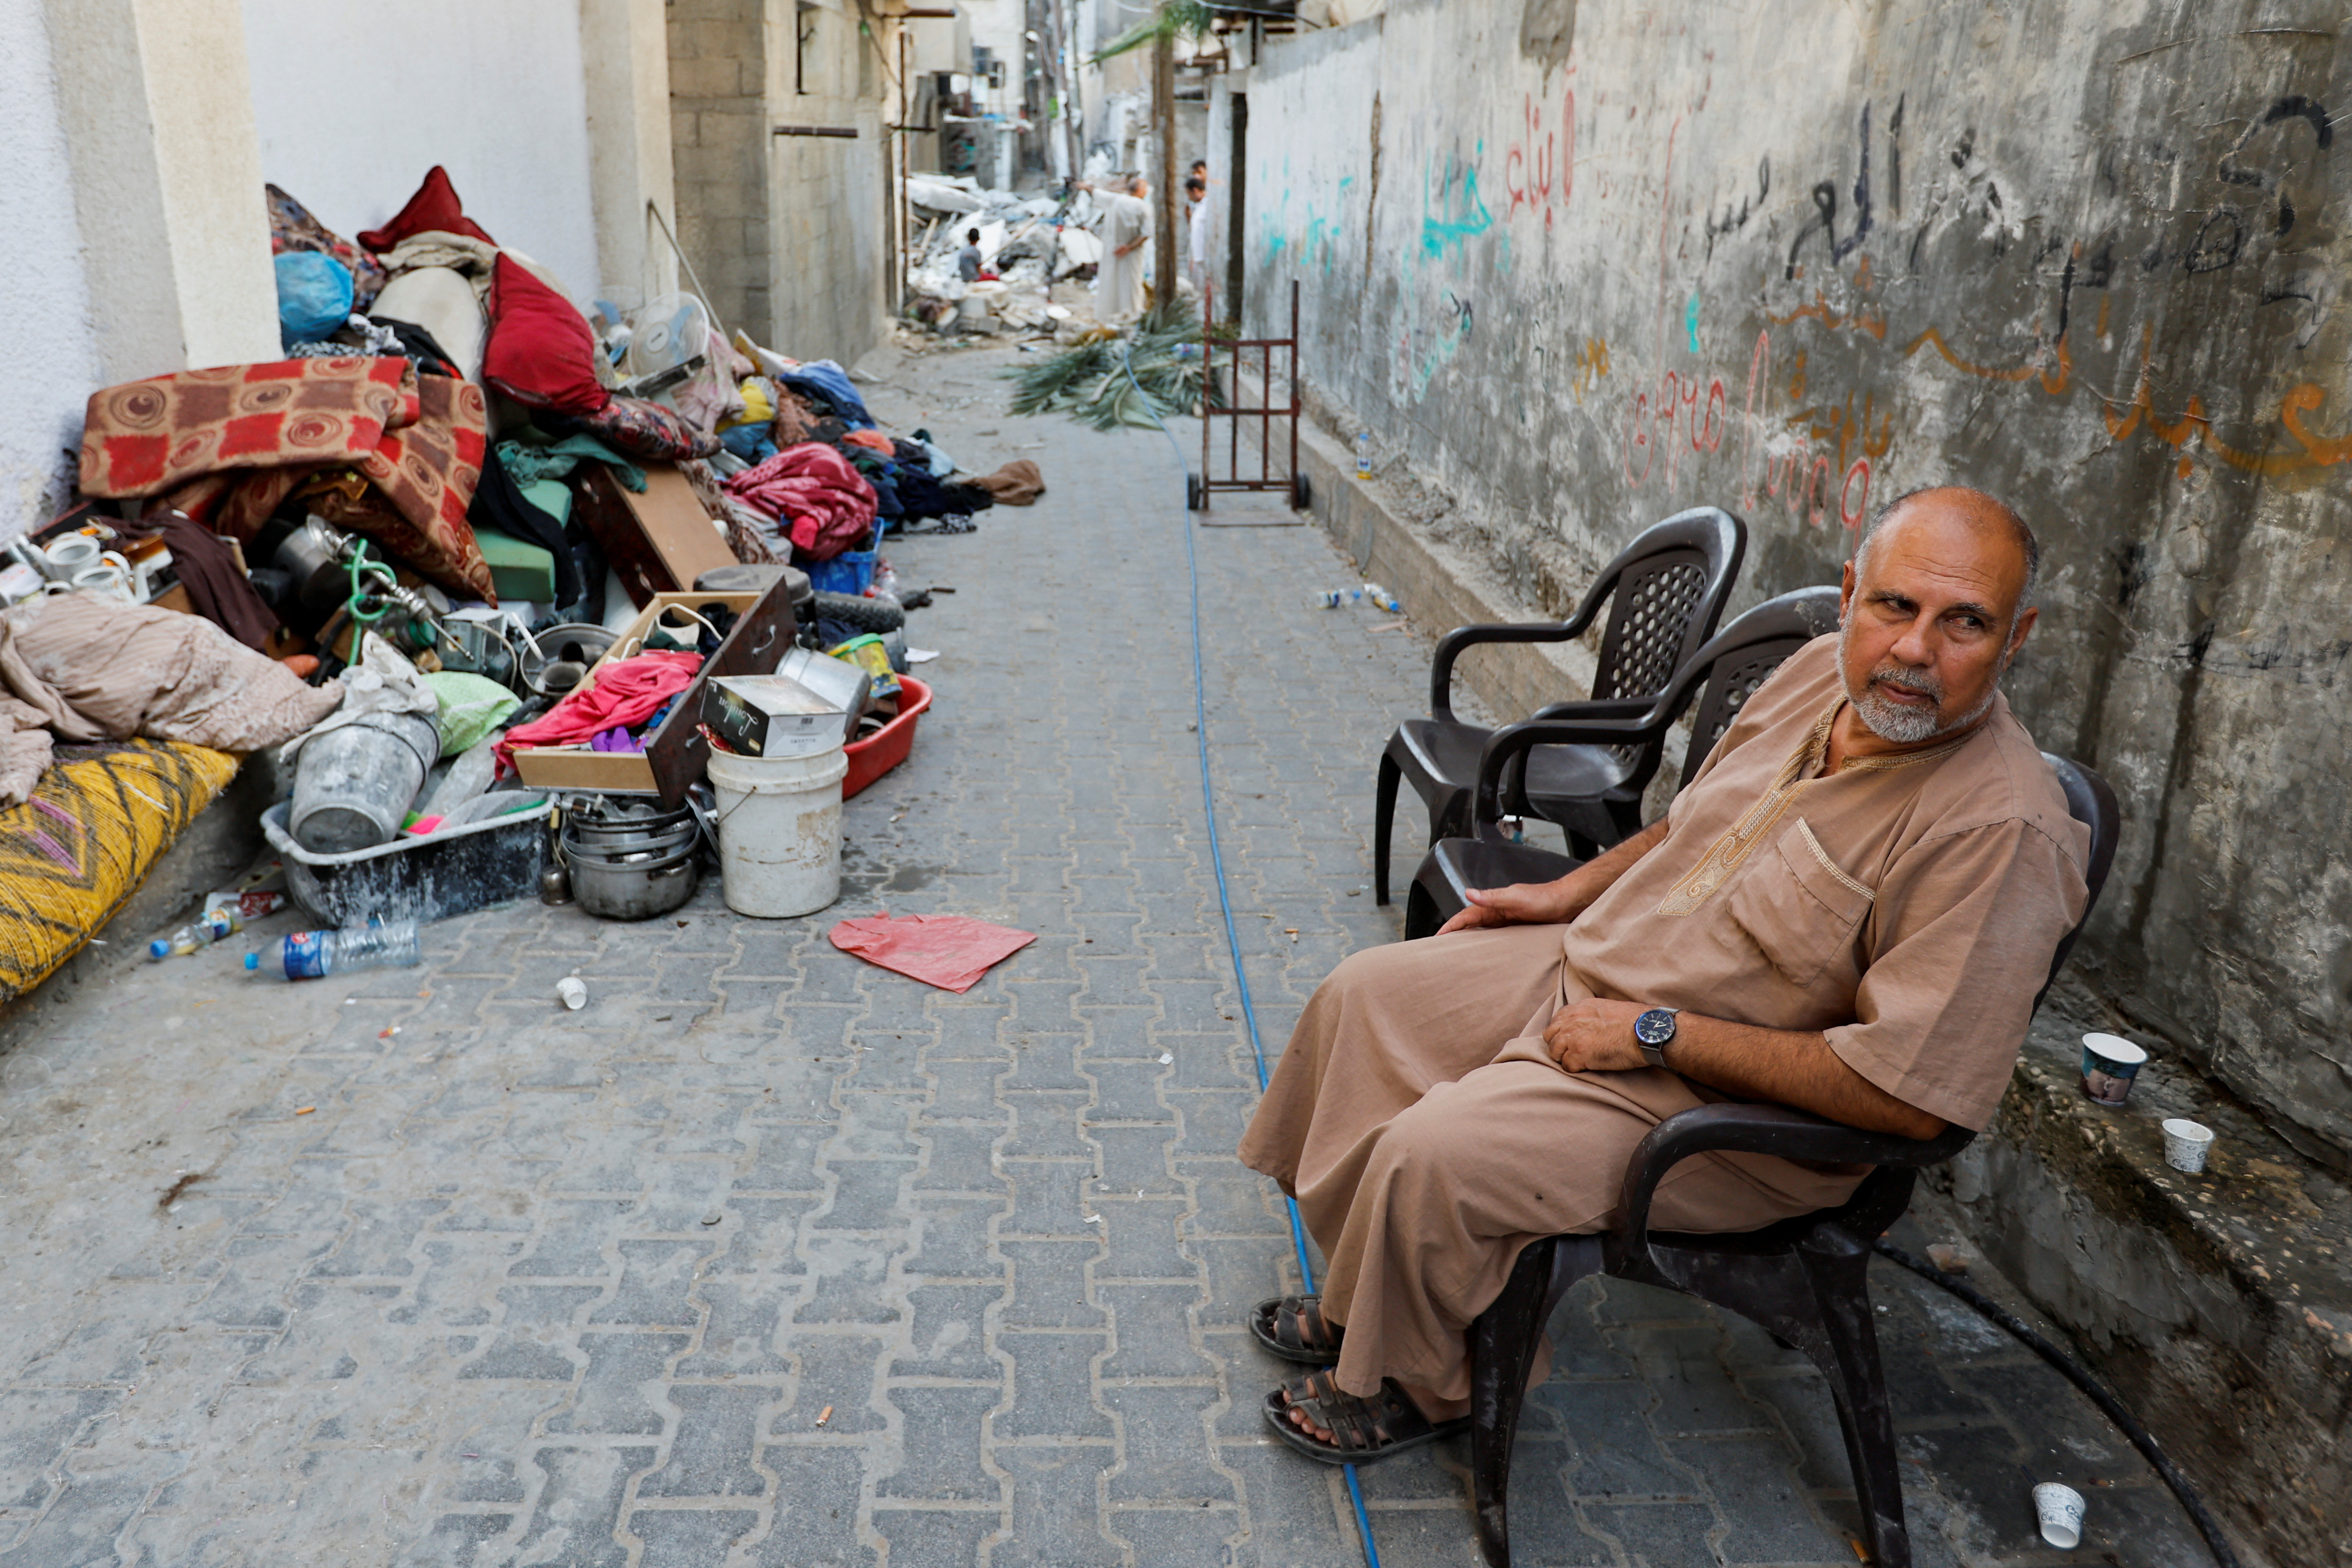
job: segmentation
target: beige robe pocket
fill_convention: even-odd
[[[1871,912],[1874,893],[1835,863],[1801,817],[1780,833],[1769,852],[1763,854],[1732,883],[1726,910],[1785,980],[1800,988],[1811,987],[1833,959],[1852,947],[1859,924]]]

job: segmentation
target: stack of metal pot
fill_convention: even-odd
[[[572,896],[585,913],[612,920],[641,920],[662,915],[687,904],[698,887],[700,822],[689,805],[666,810],[655,800],[602,794],[572,798],[565,803],[560,845]]]

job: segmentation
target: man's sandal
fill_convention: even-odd
[[[1318,1295],[1274,1297],[1257,1303],[1247,1322],[1254,1337],[1271,1354],[1286,1361],[1308,1366],[1323,1367],[1336,1364],[1339,1359],[1343,1326],[1328,1323],[1319,1311]]]
[[[1267,1395],[1264,1406],[1265,1418],[1286,1443],[1316,1460],[1333,1465],[1369,1464],[1468,1429],[1469,1416],[1432,1424],[1392,1379],[1384,1379],[1381,1392],[1369,1399],[1341,1391],[1328,1372],[1318,1372],[1285,1384]],[[1291,1419],[1294,1410],[1334,1436],[1336,1442],[1323,1442]]]

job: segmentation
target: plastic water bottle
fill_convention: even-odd
[[[236,912],[226,907],[215,907],[206,911],[199,920],[179,929],[167,937],[153,939],[149,946],[150,961],[160,961],[170,956],[192,955],[242,929],[244,921]]]
[[[1372,436],[1369,431],[1360,432],[1355,441],[1356,476],[1360,480],[1370,480],[1372,476]]]
[[[280,946],[280,964],[289,980],[324,977],[331,974],[376,967],[414,967],[422,961],[418,924],[411,918],[338,931],[296,933],[285,938]],[[248,972],[261,969],[262,954],[253,953],[245,957]]]
[[[1401,612],[1401,602],[1384,588],[1376,583],[1369,582],[1362,584],[1360,597],[1381,610],[1391,612]]]
[[[1307,603],[1313,607],[1329,610],[1349,607],[1360,601],[1364,596],[1361,589],[1312,591],[1307,597]]]

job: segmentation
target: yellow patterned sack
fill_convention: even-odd
[[[0,811],[0,1001],[11,1000],[31,989],[78,951],[139,888],[147,872],[235,776],[240,761],[231,754],[193,745],[140,739],[113,744],[57,746],[57,764],[45,772],[27,804]]]

